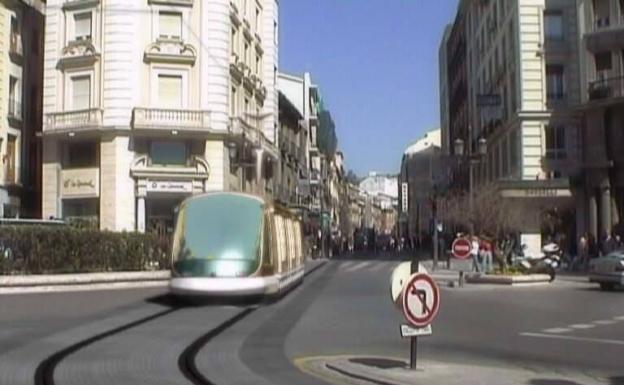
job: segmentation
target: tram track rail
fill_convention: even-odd
[[[172,307],[117,327],[97,334],[68,346],[54,353],[40,363],[35,370],[34,379],[34,385],[56,385],[54,378],[54,371],[60,363],[69,356],[89,346],[107,338],[171,314],[183,309],[183,307]],[[198,370],[196,363],[197,355],[210,341],[257,310],[259,306],[250,306],[245,308],[223,322],[202,335],[185,348],[178,358],[178,368],[185,378],[195,385],[217,385]],[[322,262],[304,273],[305,278],[326,264]],[[284,296],[296,287],[296,286],[287,291]]]

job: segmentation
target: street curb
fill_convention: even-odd
[[[170,278],[170,271],[138,272],[85,273],[75,274],[39,275],[0,276],[0,295],[5,294],[15,294],[38,293],[73,291],[78,291],[156,287],[163,287],[167,285]]]
[[[59,292],[93,291],[123,289],[168,287],[171,274],[169,270],[146,272],[126,272],[92,273],[45,275],[28,275],[0,276],[0,295],[19,294],[50,293]],[[325,265],[328,260],[318,259],[306,262],[313,265],[307,273],[311,273]]]
[[[473,284],[488,284],[509,285],[514,286],[518,285],[541,284],[549,284],[551,279],[549,275],[543,274],[536,274],[513,276],[502,276],[490,275],[472,274],[466,276],[466,282]]]

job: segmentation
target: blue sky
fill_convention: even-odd
[[[428,130],[439,126],[438,65],[438,50],[444,27],[454,16],[458,0],[282,0],[280,4],[280,71],[293,74],[309,71],[321,90],[327,108],[331,111],[337,126],[339,147],[345,152],[347,167],[364,176],[368,171],[398,172],[402,153],[408,144]]]

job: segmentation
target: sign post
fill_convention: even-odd
[[[403,313],[406,319],[411,325],[401,325],[401,333],[404,338],[410,338],[410,369],[417,370],[417,356],[418,336],[422,336],[431,335],[431,323],[438,313],[440,302],[440,298],[439,289],[432,277],[425,273],[414,273],[404,286],[402,296],[402,303]]]
[[[470,256],[472,246],[470,240],[466,238],[456,238],[452,245],[452,251],[453,255],[456,259],[463,260],[467,260]],[[460,273],[459,287],[463,286],[462,278],[464,273],[463,270]]]

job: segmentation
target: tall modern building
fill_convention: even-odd
[[[277,122],[278,116],[277,70],[278,60],[278,2],[274,0],[117,0],[72,1],[50,0],[46,10],[43,152],[43,216],[87,221],[102,229],[150,231],[165,235],[172,230],[176,207],[185,197],[207,191],[223,190],[251,192],[271,198],[273,194],[274,172],[279,159]]]
[[[40,217],[41,176],[40,171],[41,153],[37,135],[41,130],[41,101],[43,78],[42,74],[43,58],[43,10],[44,4],[40,1],[0,1],[0,167],[0,217]]]
[[[581,199],[576,187],[581,168],[581,146],[582,118],[577,107],[581,101],[578,16],[576,2],[567,0],[487,0],[477,1],[461,0],[447,44],[447,79],[449,99],[449,126],[441,129],[453,145],[458,138],[464,141],[465,152],[475,158],[477,154],[479,139],[487,139],[487,154],[471,162],[464,156],[464,170],[472,170],[475,184],[496,183],[503,198],[513,200],[527,215],[521,234],[521,242],[527,245],[530,252],[537,253],[545,236],[543,218],[549,215],[567,219],[557,231],[565,233],[569,239],[576,239],[575,208]],[[462,187],[467,188],[466,178],[467,172],[461,172]]]
[[[624,0],[584,0],[579,2],[581,37],[580,46],[582,51],[581,60],[581,89],[582,103],[580,110],[583,115],[583,165],[584,175],[582,181],[584,188],[580,190],[579,219],[583,231],[593,235],[596,239],[600,239],[614,228],[620,233],[624,233],[622,221],[624,217]]]

